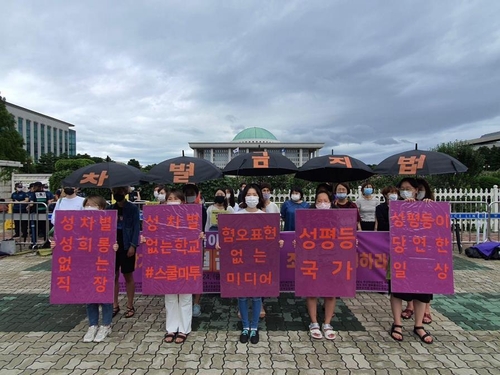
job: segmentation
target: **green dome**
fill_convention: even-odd
[[[251,143],[262,142],[278,142],[277,138],[273,134],[267,130],[262,128],[256,127],[247,128],[240,132],[233,138],[233,142],[247,142]]]

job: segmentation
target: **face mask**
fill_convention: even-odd
[[[191,195],[193,196],[186,196],[186,202],[189,203],[194,203],[196,199],[196,195]]]
[[[21,187],[17,187],[16,189],[17,191],[21,191],[24,189]]]
[[[136,189],[134,187],[130,187],[130,192],[132,192]]]
[[[165,204],[170,205],[179,205],[183,202],[179,201],[167,201],[167,203]]]
[[[272,194],[270,193],[263,193],[263,196],[264,200],[269,200],[272,196]]]
[[[229,199],[231,198],[231,194],[226,194],[226,199],[230,200]]]
[[[408,199],[413,198],[413,193],[411,191],[403,190],[399,192],[401,193],[400,194],[403,199]]]
[[[396,193],[392,194],[389,194],[388,197],[389,201],[394,201],[398,200],[398,194],[394,194]]]
[[[117,201],[115,202],[120,202],[124,201],[125,197],[125,195],[123,194],[115,194],[113,195],[115,200]]]
[[[214,201],[217,204],[223,204],[225,199],[225,197],[223,196],[215,196]]]
[[[73,195],[75,191],[75,189],[73,188],[64,188],[64,191],[66,195]]]
[[[291,195],[291,199],[292,201],[296,201],[300,200],[300,194],[293,194]]]
[[[158,198],[159,193],[157,192],[159,191],[154,191],[154,193],[153,193],[155,198]]]
[[[419,200],[423,200],[425,198],[426,192],[424,191],[419,191],[417,194],[417,198],[415,199]]]
[[[364,191],[364,195],[371,195],[373,192],[373,188],[365,188]]]
[[[347,197],[347,193],[337,193],[336,195],[337,199],[342,200],[343,200]]]
[[[317,209],[329,209],[331,208],[331,204],[326,202],[320,202],[322,203],[317,203],[316,206]]]
[[[166,195],[164,194],[158,194],[157,196],[157,200],[162,202],[165,201],[166,197]]]
[[[246,205],[250,208],[256,208],[259,202],[259,198],[257,197],[251,196],[247,196],[249,197],[245,197],[245,201]]]
[[[94,206],[86,206],[85,205],[84,210],[99,210],[99,208]]]
[[[43,190],[44,192],[48,192],[50,190],[48,188],[44,188]]]

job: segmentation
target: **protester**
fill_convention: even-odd
[[[329,340],[333,340],[336,338],[336,334],[331,325],[331,321],[334,316],[336,301],[336,297],[323,297],[324,301],[324,321],[320,331],[320,326],[317,319],[317,297],[307,297],[306,300],[307,307],[311,322],[309,329],[311,337],[318,340],[324,337]],[[336,207],[332,205],[331,195],[326,191],[320,190],[316,195],[314,205],[311,205],[311,209],[331,209]]]
[[[239,184],[241,185],[240,186],[238,192],[237,201],[238,205],[244,203],[244,198],[242,194],[247,184],[245,183],[247,182],[243,182]]]
[[[56,204],[51,219],[51,223],[55,226],[55,218],[58,210],[82,210],[84,206],[83,203],[86,199],[76,195],[78,190],[74,187],[64,187],[63,192],[64,190],[64,197],[59,199]]]
[[[374,190],[373,185],[369,182],[364,182],[361,187],[362,195],[356,200],[356,204],[358,208],[361,220],[360,223],[362,231],[373,231],[375,226],[375,212],[376,208],[381,202],[373,196]]]
[[[235,213],[232,207],[227,204],[225,189],[220,188],[216,190],[214,200],[214,204],[208,207],[207,212],[207,220],[206,224],[204,228],[205,232],[218,230],[218,215],[226,213]]]
[[[413,301],[414,307],[414,334],[418,336],[422,342],[429,344],[433,343],[433,338],[430,333],[426,332],[422,325],[425,311],[425,306],[432,298],[432,294],[402,293],[391,293],[390,299],[394,322],[391,327],[390,334],[393,339],[397,341],[403,341],[401,318],[402,308],[402,300],[409,301]],[[397,185],[401,198],[406,201],[415,202],[418,190],[418,182],[413,178],[404,178]],[[388,275],[390,288],[389,289],[391,292],[390,275]]]
[[[239,206],[237,202],[236,201],[234,194],[234,190],[230,187],[226,187],[225,191],[226,193],[226,199],[228,206],[232,207],[234,211],[235,212],[237,212],[239,210]]]
[[[361,226],[360,224],[361,218],[356,204],[350,200],[348,196],[350,192],[350,187],[348,183],[344,182],[337,184],[334,190],[335,194],[334,206],[338,208],[345,209],[357,209],[357,229],[361,231]]]
[[[384,197],[385,201],[376,207],[375,218],[376,216],[374,231],[389,231],[390,227],[389,220],[389,208],[390,202],[398,200],[399,196],[399,191],[397,187],[393,186],[386,186],[381,192]]]
[[[28,234],[28,216],[26,212],[27,204],[14,203],[13,206],[13,214],[19,214],[19,220],[14,220],[14,234],[13,238],[20,238],[22,234],[23,242],[26,242]],[[18,182],[15,186],[15,191],[11,194],[11,198],[13,202],[29,202],[29,197],[27,193],[23,191],[23,184]]]
[[[160,202],[158,203],[160,204],[164,204],[166,203],[166,199],[169,194],[168,189],[164,187],[161,187],[157,192],[156,197],[156,201]]]
[[[130,187],[129,188],[129,194],[128,192],[129,197],[129,201],[132,202],[141,201],[140,188],[136,189],[134,189],[136,188],[132,186]]]
[[[267,213],[280,213],[280,208],[273,202],[269,199],[272,197],[273,190],[270,184],[265,182],[260,184],[261,189],[264,200],[265,205],[264,210]]]
[[[140,219],[139,209],[133,204],[125,199],[125,197],[128,191],[128,187],[114,187],[112,191],[115,203],[107,209],[117,210],[117,236],[118,250],[116,255],[115,278],[113,317],[119,313],[120,309],[118,298],[119,294],[119,273],[121,272],[125,278],[127,299],[127,309],[125,313],[125,318],[132,318],[135,314],[134,302],[135,284],[133,274],[135,269],[136,255],[136,249],[139,241]]]
[[[295,231],[295,211],[298,209],[302,209],[309,208],[309,204],[303,201],[303,197],[304,195],[302,190],[300,187],[294,186],[290,191],[290,199],[285,201],[281,207],[280,213],[281,217],[284,221],[284,231]]]
[[[87,316],[89,323],[89,327],[87,333],[84,335],[83,342],[87,343],[92,342],[102,342],[112,332],[111,325],[113,314],[113,303],[104,303],[100,304],[96,303],[90,303],[86,305]],[[98,210],[105,210],[107,205],[106,200],[100,196],[90,196],[81,200],[74,200],[81,203],[81,207],[73,209]],[[102,316],[101,324],[99,327],[99,306],[101,306]],[[51,241],[51,247],[53,250],[56,246],[56,241]],[[114,244],[112,249],[116,252],[118,249],[118,244]],[[59,210],[69,210],[69,208],[59,208]]]
[[[199,188],[194,184],[185,184],[182,190],[185,197],[185,203],[192,204],[200,204],[202,211],[202,228],[205,228],[207,223],[207,211],[205,207],[201,202],[202,198],[200,194]],[[201,294],[195,294],[193,301],[193,308],[192,317],[199,317],[201,314]]]

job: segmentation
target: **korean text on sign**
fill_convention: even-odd
[[[357,211],[350,209],[326,210],[305,209],[296,211],[296,231],[295,280],[295,291],[297,296],[308,297],[354,297],[356,289],[356,237]]]
[[[54,304],[107,303],[113,303],[115,264],[116,256],[112,246],[116,241],[116,211],[81,211],[59,211],[55,223],[55,236],[56,246],[53,252],[50,302]]]
[[[397,201],[390,204],[390,247],[391,269],[391,287],[393,291],[402,293],[449,294],[454,294],[452,244],[450,222],[450,205],[446,202],[411,202]]]
[[[146,239],[146,243],[141,244],[143,255],[143,278],[142,288],[143,294],[152,295],[177,294],[193,294],[202,293],[203,284],[202,249],[202,240],[200,240],[202,213],[200,204],[185,204],[183,205],[167,205],[145,206],[143,214],[143,235]]]
[[[221,297],[273,297],[279,295],[280,267],[280,260],[279,241],[280,237],[279,224],[279,214],[227,214],[219,216],[220,271]]]

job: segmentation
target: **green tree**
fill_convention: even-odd
[[[27,152],[23,149],[24,141],[21,134],[16,129],[16,124],[15,117],[7,111],[6,104],[5,105],[6,99],[0,96],[0,160],[7,160],[20,162],[24,164],[28,157]],[[4,179],[9,179],[16,168],[3,167],[1,171],[0,177]]]
[[[55,165],[59,158],[58,156],[51,152],[47,152],[49,153],[42,154],[39,159],[35,166],[37,174],[38,173],[54,173],[55,171]]]
[[[80,168],[84,167],[88,165],[95,164],[93,160],[89,159],[59,159],[55,164],[55,169],[56,171],[60,171],[67,170],[74,171]]]
[[[138,161],[135,159],[130,159],[127,164],[127,165],[132,166],[136,168],[141,169],[141,165],[140,165],[139,161]]]

